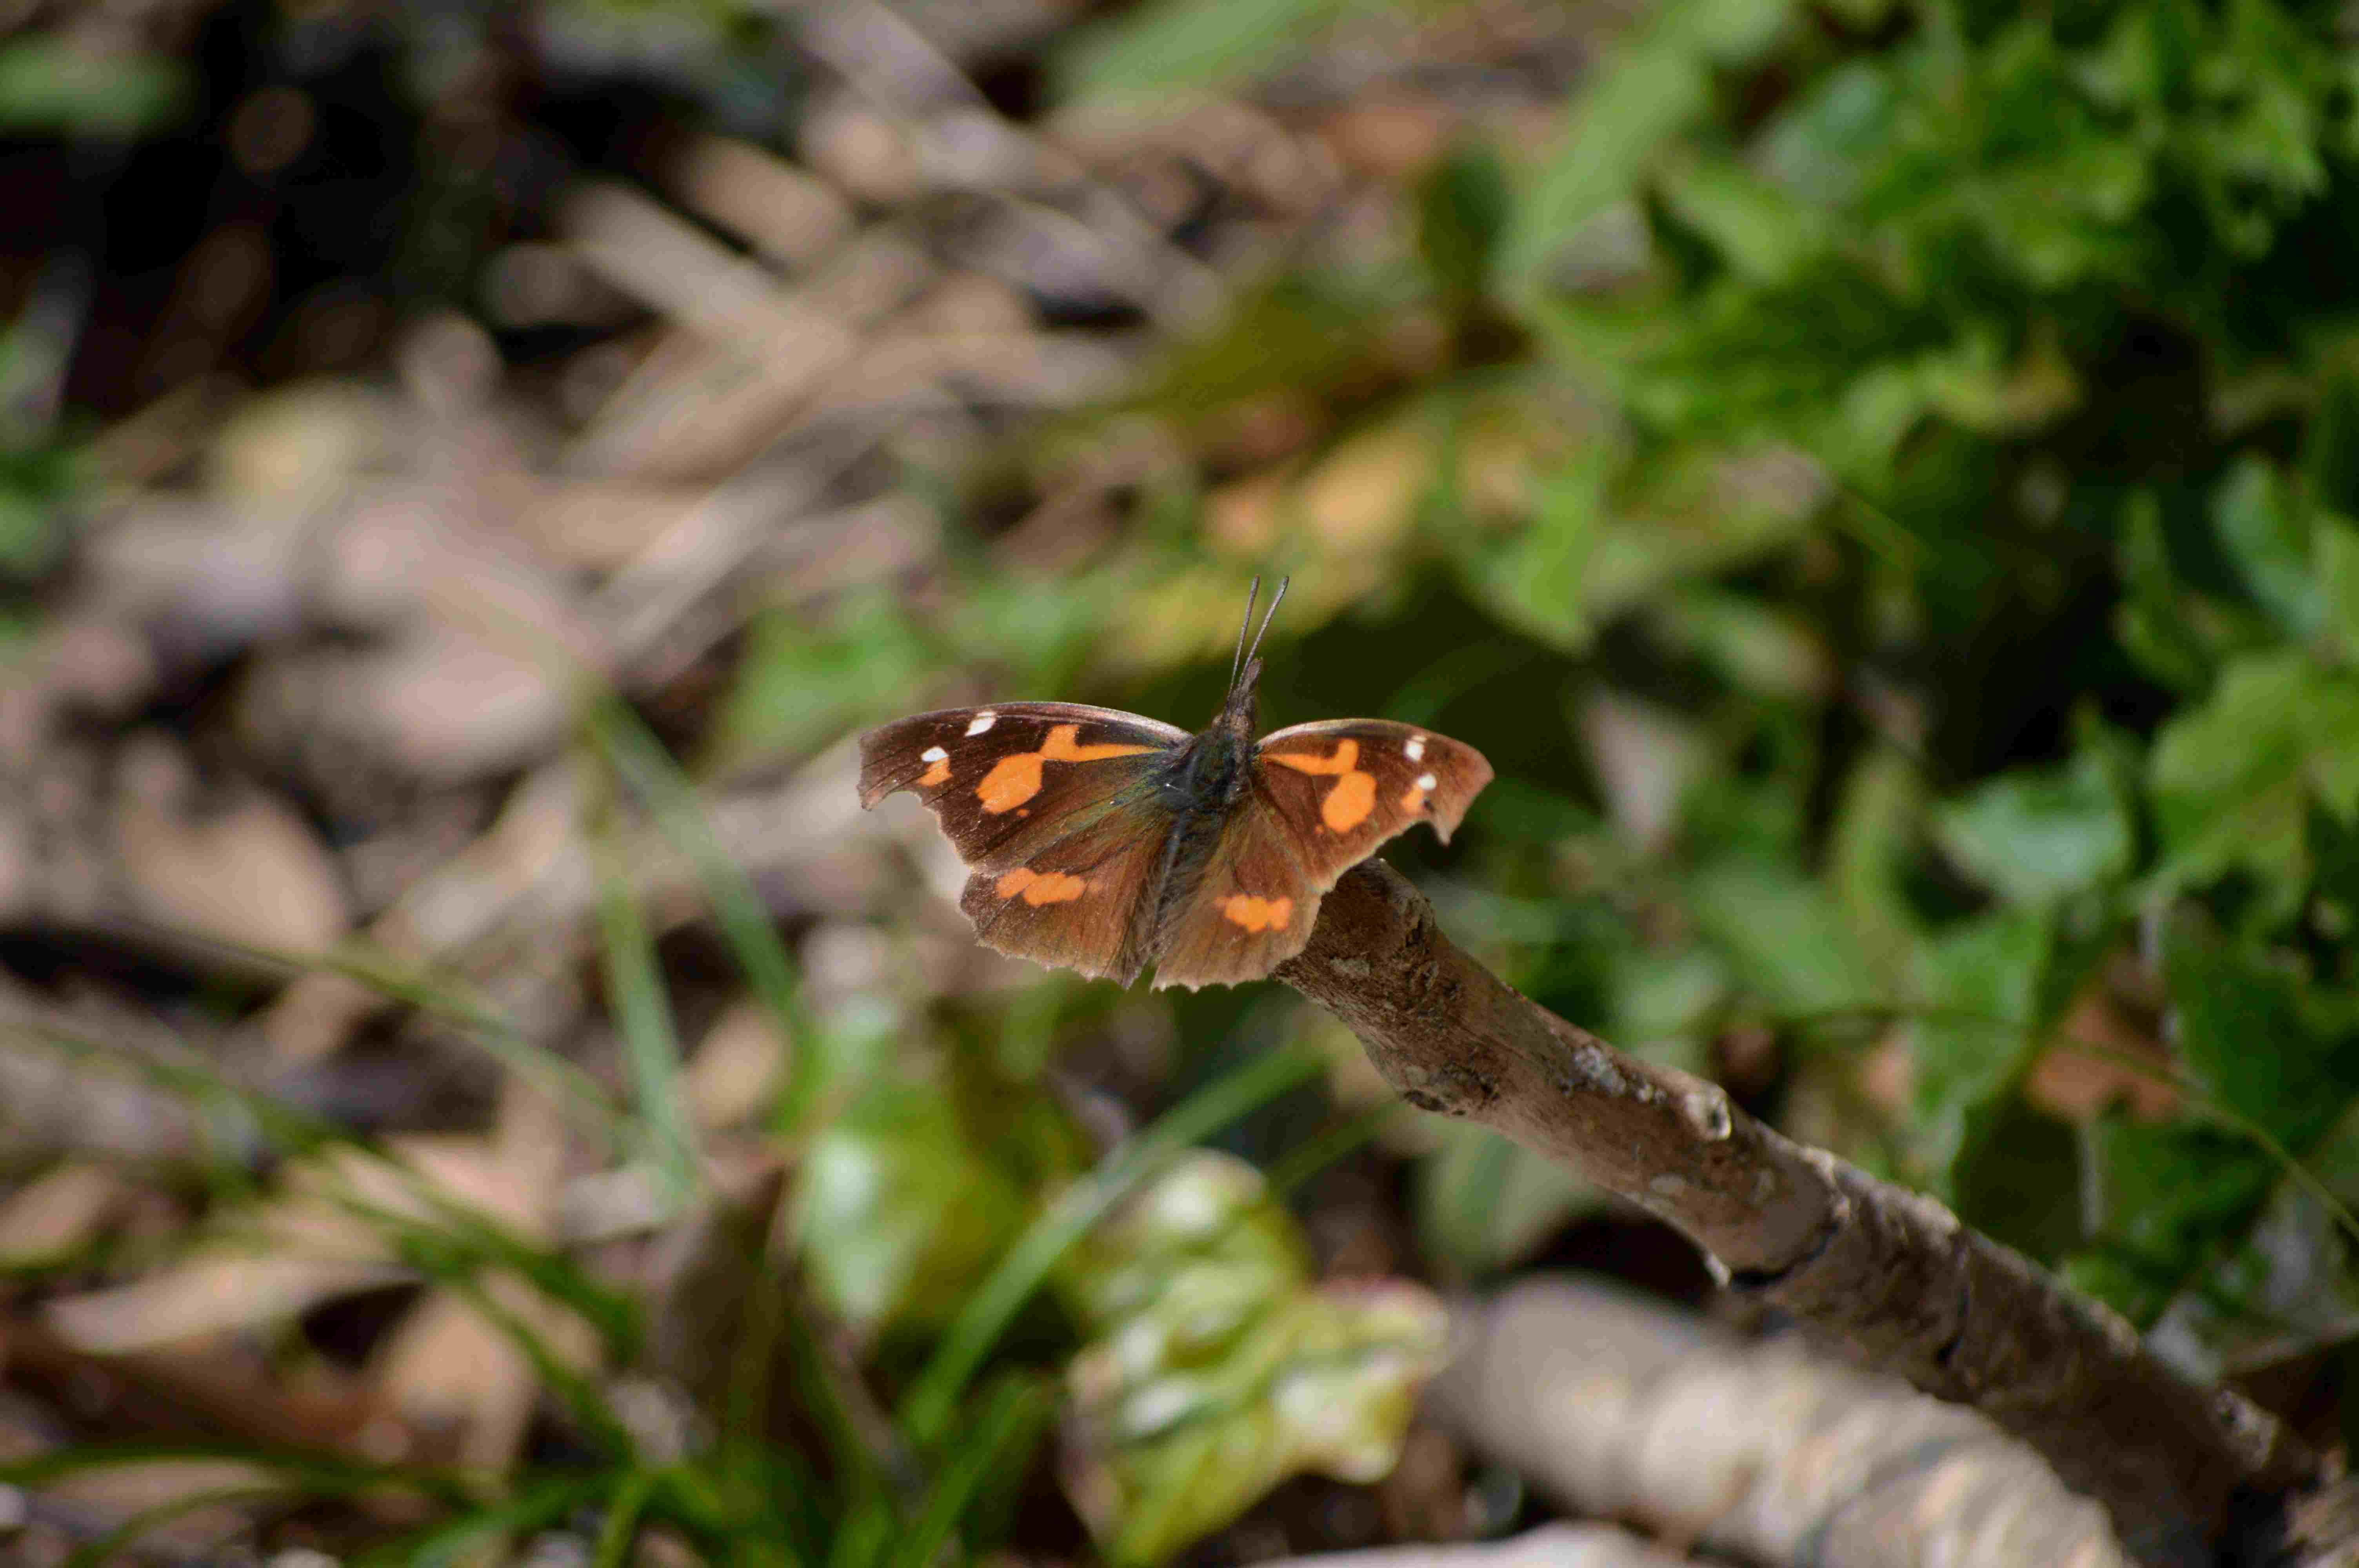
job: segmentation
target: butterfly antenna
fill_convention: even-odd
[[[1258,630],[1254,636],[1251,647],[1245,654],[1247,661],[1256,655],[1262,641],[1282,601],[1290,582],[1290,577],[1281,579]]]
[[[1248,630],[1251,626],[1255,605],[1258,595],[1260,579],[1257,575],[1252,581],[1233,662],[1230,689],[1234,691],[1245,661]]]

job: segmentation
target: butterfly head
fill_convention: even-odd
[[[1257,631],[1254,631],[1248,644],[1247,633],[1253,626],[1253,615],[1261,579],[1256,578],[1252,584],[1237,644],[1228,692],[1218,724],[1219,728],[1238,729],[1249,741],[1257,724],[1257,686],[1264,666],[1257,651],[1291,579],[1282,578]]]

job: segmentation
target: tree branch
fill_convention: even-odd
[[[1518,994],[1443,936],[1424,897],[1389,868],[1371,860],[1353,870],[1327,896],[1308,948],[1275,975],[1350,1026],[1386,1079],[1412,1106],[1486,1124],[1652,1213],[1698,1243],[1726,1287],[1769,1304],[1935,1397],[1977,1408],[2044,1456],[2066,1483],[2106,1506],[2125,1547],[2143,1563],[2208,1564],[2255,1499],[2276,1500],[2319,1479],[2318,1459],[2271,1417],[2232,1391],[2191,1385],[2147,1351],[2133,1327],[2107,1309],[2071,1292],[2022,1256],[1969,1229],[1941,1206],[1788,1140],[1735,1108],[1716,1085],[1629,1058]]]

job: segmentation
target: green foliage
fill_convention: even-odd
[[[1226,335],[1197,346],[1164,395],[1188,428],[1287,384],[1344,412],[1327,451],[1412,417],[1440,420],[1408,530],[1375,542],[1281,531],[1259,556],[1353,583],[1364,649],[1373,627],[1454,654],[1411,670],[1372,653],[1352,681],[1304,670],[1305,713],[1411,711],[1485,748],[1501,775],[1473,815],[1452,922],[1553,1005],[1633,1042],[1767,1030],[1789,1069],[1773,1108],[1802,1133],[1917,1183],[2162,1331],[2173,1353],[2213,1368],[2350,1333],[2339,1177],[2359,1087],[2351,937],[2359,927],[2359,380],[2343,282],[2359,265],[2359,124],[2348,88],[2359,58],[2331,9],[2280,0],[2106,0],[2077,6],[1690,0],[1649,11],[1614,43],[1537,156],[1493,159],[1463,144],[1410,189],[1415,252],[1271,286]],[[1497,1147],[1445,1139],[1417,1187],[1436,1256],[1478,1271],[1509,1262],[1584,1200],[1522,1179]],[[1334,334],[1417,308],[1451,324],[1451,350],[1419,376],[1375,389]],[[1473,430],[1514,432],[1515,492],[1474,508]],[[1136,546],[1133,568],[1207,587],[1204,570],[1164,543]],[[2074,1091],[2043,1070],[2066,1043],[2116,1077]],[[1644,702],[1647,725],[1591,725],[1585,691]],[[1226,38],[1297,13],[1225,4]],[[1128,34],[1136,74],[1178,6]],[[1314,599],[1300,655],[1329,640]],[[1312,494],[1317,461],[1277,478]]]
[[[1277,1482],[1305,1469],[1360,1481],[1381,1478],[1396,1459],[1419,1383],[1440,1361],[1448,1322],[1438,1301],[1408,1282],[1314,1287],[1299,1238],[1255,1169],[1234,1159],[1201,1152],[1170,1169],[1092,1238],[1065,1271],[1066,1290],[1093,1336],[1071,1370],[1078,1425],[1076,1500],[1114,1564],[1158,1562],[1234,1516]]]
[[[1268,66],[1343,10],[1342,0],[1161,0],[1117,24],[1089,30],[1065,54],[1062,86],[1070,95],[1114,99],[1215,86]]]
[[[129,137],[167,127],[187,114],[194,96],[190,70],[180,59],[148,54],[104,55],[56,37],[28,36],[0,46],[0,129],[15,134]]]
[[[2332,271],[2359,257],[2339,213],[2359,169],[2345,88],[2354,57],[2319,12],[2262,1],[2216,7],[2144,0],[2051,11],[1925,4],[1830,34],[1771,6],[1705,0],[1659,12],[1568,116],[1565,142],[1530,175],[1498,280],[1548,327],[1555,351],[1616,392],[1614,442],[1573,474],[1581,508],[1538,507],[1526,535],[1590,598],[1602,572],[1580,540],[1650,512],[1663,474],[1741,441],[1778,443],[1832,483],[1803,517],[1820,585],[1797,578],[1794,531],[1717,529],[1751,592],[1806,605],[1854,667],[1922,672],[1888,687],[1915,707],[1910,768],[1930,797],[1861,838],[1874,747],[1804,751],[1803,781],[1839,809],[1739,857],[1723,850],[1741,816],[1761,824],[1773,778],[1738,781],[1712,821],[1690,806],[1680,901],[1768,1016],[1869,1004],[1898,1008],[1915,1088],[1897,1125],[1903,1169],[2125,1306],[2150,1321],[2183,1293],[2210,1304],[2172,1320],[2192,1337],[2232,1332],[2237,1247],[2258,1217],[2286,1213],[2288,1162],[2311,1157],[2359,1089],[2346,1028],[2350,965],[2325,939],[2348,931],[2338,860],[2359,806],[2359,677],[2351,667],[2350,393]],[[2146,1126],[2108,1112],[2083,1140],[2020,1100],[2030,1070],[2106,955],[2138,951],[2138,923],[2179,907],[2159,965],[2189,1093],[2181,1122]],[[1644,251],[1603,287],[1560,286],[1616,212],[1642,225]],[[2085,1152],[2103,1202],[2086,1217],[2040,1199],[2042,1186],[2073,1188]],[[1717,722],[1762,734],[1778,721],[1729,701]],[[2009,912],[1959,906],[1960,879]],[[2131,734],[2093,721],[2097,711],[2136,713]]]

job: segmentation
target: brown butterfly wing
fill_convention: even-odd
[[[1313,879],[1277,800],[1256,782],[1254,787],[1220,824],[1196,881],[1165,906],[1154,945],[1157,949],[1155,987],[1235,984],[1263,978],[1306,946],[1325,886]]]
[[[1429,822],[1446,841],[1493,771],[1474,749],[1420,728],[1384,720],[1351,719],[1295,726],[1263,738],[1255,750],[1252,789],[1221,827],[1198,881],[1163,915],[1156,986],[1241,982],[1262,978],[1306,946],[1322,895],[1352,866],[1419,821]]]
[[[1121,798],[1082,828],[1033,853],[1025,863],[1004,871],[979,871],[970,878],[960,902],[981,942],[997,951],[1127,985],[1136,979],[1147,959],[1155,920],[1154,885],[1160,880],[1172,815],[1150,798]]]
[[[919,794],[964,861],[975,870],[960,902],[984,943],[995,950],[1126,984],[1139,973],[1153,924],[1152,890],[1175,816],[1159,785],[1169,752],[1189,736],[1173,727],[1114,710],[1066,704],[1027,703],[945,710],[896,721],[862,737],[861,793],[865,807],[903,788]]]
[[[1386,840],[1424,821],[1446,842],[1494,772],[1475,749],[1417,726],[1387,720],[1343,719],[1293,726],[1262,737],[1256,750],[1256,782],[1288,825],[1292,842],[1316,890],[1321,892]]]
[[[869,731],[861,738],[860,798],[866,808],[901,789],[912,790],[931,811],[961,858],[969,865],[993,871],[1015,871],[1060,838],[1091,827],[1104,813],[1142,789],[1148,789],[1169,750],[1189,739],[1187,732],[1136,715],[1073,704],[1018,703],[941,710],[904,719]]]

